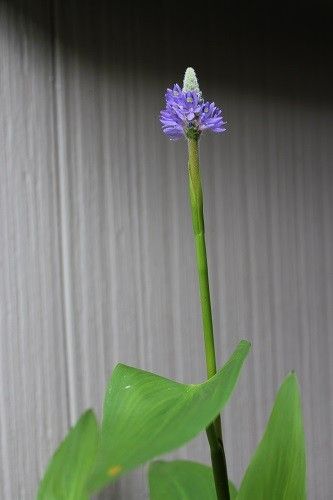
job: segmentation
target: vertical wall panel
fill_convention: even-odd
[[[58,174],[56,166],[57,151],[54,132],[53,83],[52,52],[49,40],[37,34],[35,25],[22,15],[15,17],[1,6],[0,30],[0,66],[1,122],[0,213],[1,244],[0,249],[1,283],[0,288],[1,313],[0,368],[1,385],[0,392],[0,441],[1,445],[0,494],[1,499],[34,499],[37,483],[51,451],[63,436],[69,424],[66,372],[66,347],[62,304],[63,300],[61,258],[59,250],[61,235],[58,208]],[[50,13],[43,2],[43,20],[47,20]]]

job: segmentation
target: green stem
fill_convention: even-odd
[[[225,456],[222,439],[220,440],[216,438],[215,426],[213,422],[206,430],[206,432],[210,447],[212,467],[216,492],[218,500],[230,500],[229,486],[228,484],[227,469]]]
[[[200,175],[200,171],[198,138],[188,138],[189,170],[189,185],[192,219],[195,242],[196,257],[199,281],[200,299],[201,303],[203,327],[205,353],[207,370],[207,377],[210,378],[216,374],[216,361],[210,296],[208,270],[205,239],[204,217],[203,212],[203,199]],[[223,445],[220,416],[218,416],[213,423],[207,429],[207,435],[211,451],[212,464],[217,495],[218,500],[230,500],[226,463]]]

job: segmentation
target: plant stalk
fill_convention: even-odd
[[[188,150],[189,158],[188,162],[189,176],[189,185],[192,219],[195,244],[197,268],[198,272],[200,297],[202,315],[204,342],[207,372],[207,377],[210,378],[216,374],[216,360],[214,340],[212,314],[211,307],[205,237],[204,219],[203,210],[203,198],[200,175],[199,149],[198,138],[188,138]],[[230,500],[226,462],[222,438],[221,420],[219,415],[215,420],[206,430],[211,452],[211,457],[216,491],[218,500]]]

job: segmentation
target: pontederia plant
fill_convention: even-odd
[[[205,239],[205,233],[203,209],[203,197],[201,185],[199,159],[199,139],[202,132],[208,129],[218,133],[225,131],[221,110],[216,107],[214,103],[205,102],[200,91],[195,72],[192,68],[188,68],[185,73],[183,90],[176,83],[172,89],[168,89],[166,95],[166,109],[161,112],[161,121],[163,130],[171,139],[175,140],[185,136],[188,143],[188,167],[190,200],[196,255],[203,325],[203,330],[207,372],[208,379],[216,375],[216,362],[210,294]],[[220,416],[218,415],[213,423],[208,426],[206,431],[210,447],[213,470],[216,489],[219,498],[229,499],[229,493],[226,463],[223,445]]]
[[[153,462],[149,468],[149,493],[152,500],[306,500],[305,445],[299,389],[295,373],[290,373],[280,387],[264,435],[255,452],[238,490],[228,478],[222,435],[220,414],[231,395],[250,347],[249,342],[242,340],[224,367],[217,372],[216,363],[205,239],[203,204],[199,158],[199,138],[206,129],[218,133],[226,131],[221,109],[203,99],[194,70],[187,68],[182,89],[177,83],[166,92],[166,106],[160,117],[163,130],[171,140],[186,139],[188,144],[188,163],[189,189],[201,304],[204,342],[207,371],[207,380],[200,384],[185,385],[129,366],[117,365],[107,386],[101,427],[91,410],[84,413],[59,447],[50,462],[38,490],[37,500],[79,500],[88,498],[129,470],[184,444],[202,431],[206,430],[211,456],[212,467],[187,461]]]

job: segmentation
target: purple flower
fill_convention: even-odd
[[[203,130],[211,130],[217,133],[225,131],[224,123],[221,110],[216,107],[214,103],[204,102],[200,91],[196,90],[183,91],[178,84],[175,84],[172,89],[168,89],[165,95],[166,101],[166,108],[160,112],[160,119],[163,131],[170,139],[176,140],[184,136],[194,138],[198,138]]]

